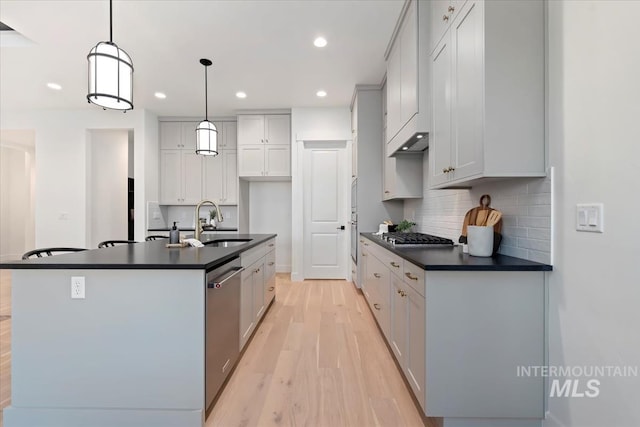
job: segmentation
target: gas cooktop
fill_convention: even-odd
[[[382,239],[392,244],[406,246],[451,246],[455,243],[450,239],[444,238],[427,234],[419,233],[390,232],[392,233],[383,233]]]

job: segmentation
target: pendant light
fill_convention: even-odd
[[[110,22],[110,37],[108,42],[100,42],[92,48],[87,57],[88,61],[88,89],[87,100],[91,103],[101,106],[105,109],[124,110],[124,111],[133,109],[133,65],[130,56],[113,42],[112,17],[112,0],[109,0]]]
[[[199,61],[205,68],[205,119],[196,126],[196,137],[197,141],[196,152],[197,154],[214,156],[218,155],[217,130],[215,125],[208,120],[208,109],[207,86],[207,67],[211,66],[212,62],[208,59],[203,58]]]

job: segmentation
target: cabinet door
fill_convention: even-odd
[[[387,143],[392,139],[400,129],[401,117],[401,87],[400,40],[396,39],[394,46],[388,58],[387,69],[387,78],[386,82],[387,88]]]
[[[391,302],[392,306],[391,311],[392,315],[391,322],[391,337],[390,344],[396,358],[404,372],[406,365],[407,334],[408,314],[408,308],[409,300],[407,296],[406,287],[400,278],[391,273],[390,277],[391,285]]]
[[[290,137],[290,115],[267,115],[265,118],[265,143],[271,144],[290,145],[291,142]]]
[[[405,287],[407,315],[407,328],[406,335],[408,338],[406,352],[406,360],[405,375],[417,399],[424,411],[425,405],[425,386],[426,378],[425,374],[426,364],[425,354],[426,350],[425,344],[426,336],[426,321],[425,298],[410,287]]]
[[[223,151],[224,169],[224,183],[223,200],[225,204],[237,204],[238,194],[238,180],[237,157],[237,151],[233,150],[225,150]]]
[[[483,167],[483,68],[484,51],[483,46],[483,12],[477,2],[468,2],[453,23],[451,27],[451,32],[453,51],[453,87],[452,122],[453,126],[452,135],[452,156],[454,170],[450,173],[452,180],[468,177],[481,172]]]
[[[417,83],[418,73],[418,55],[417,6],[415,1],[410,4],[403,21],[400,37],[400,92],[401,96],[400,113],[400,128],[402,128],[414,115],[418,113],[418,87]]]
[[[182,148],[182,123],[178,122],[159,122],[159,141],[160,149],[177,149]]]
[[[243,349],[250,336],[255,324],[253,308],[253,276],[252,269],[255,265],[252,265],[241,273],[241,300],[240,319],[240,349]]]
[[[181,190],[182,182],[181,150],[160,150],[160,204],[177,204],[182,203],[182,194]]]
[[[248,177],[263,176],[264,168],[264,144],[254,145],[244,145],[238,144],[238,175],[241,177]]]
[[[265,176],[290,176],[290,145],[275,145],[269,144],[265,146]]]
[[[204,156],[203,160],[204,170],[203,199],[212,200],[219,202],[224,201],[224,170],[225,166],[224,157],[225,151],[216,156]]]
[[[224,149],[237,149],[237,122],[222,122],[222,137],[223,145]]]
[[[396,177],[396,157],[389,157],[383,156],[384,160],[383,167],[384,171],[383,192],[383,200],[387,200],[393,198],[395,195],[395,189],[396,185],[395,181]]]
[[[266,254],[265,261],[265,268],[264,291],[264,302],[265,310],[271,301],[275,297],[276,269],[276,252],[277,251],[273,250]]]
[[[197,122],[181,122],[182,142],[182,149],[195,152],[196,148],[196,128],[198,124]]]
[[[448,170],[451,165],[451,103],[452,93],[451,80],[451,45],[449,37],[445,37],[437,47],[432,58],[432,103],[432,131],[429,137],[429,156],[431,180],[430,185],[437,185],[447,181],[450,176]]]
[[[243,145],[264,144],[264,136],[265,124],[263,115],[239,115],[237,123],[237,145]]]
[[[264,304],[265,296],[264,298],[265,282],[265,268],[264,257],[259,261],[254,264],[252,282],[253,280],[253,310],[254,322],[256,325],[264,313],[265,306]]]
[[[188,204],[197,204],[202,198],[202,183],[203,179],[202,166],[202,156],[190,151],[184,150],[181,151],[182,159],[182,185],[183,203]]]

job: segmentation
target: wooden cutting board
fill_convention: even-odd
[[[473,208],[466,213],[463,223],[462,232],[459,241],[461,243],[466,243],[468,225],[485,226],[490,213],[495,210],[490,207],[491,201],[490,195],[486,194],[481,196],[479,206]],[[501,233],[502,221],[501,218],[494,226],[494,232]]]

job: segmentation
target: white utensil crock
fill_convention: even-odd
[[[467,235],[469,255],[481,257],[492,257],[494,236],[494,230],[493,226],[468,226],[467,231]]]

